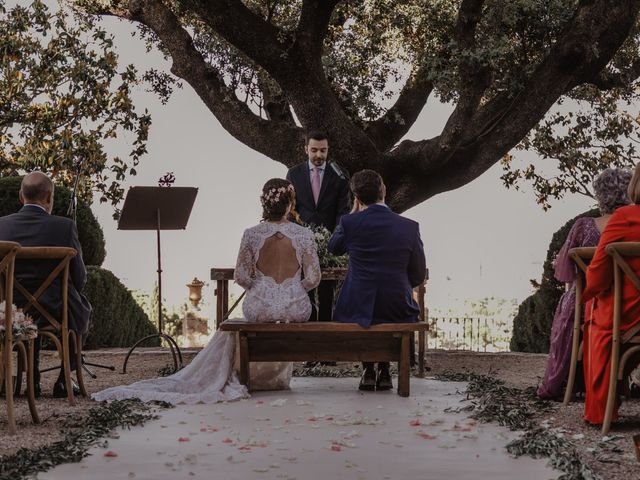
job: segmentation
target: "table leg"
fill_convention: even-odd
[[[399,365],[398,370],[398,395],[404,397],[408,397],[410,393],[410,332],[403,332],[401,339],[401,348]]]
[[[223,314],[224,316],[223,309],[223,300],[222,300],[224,292],[223,285],[223,280],[217,280],[215,293],[216,297],[216,328],[217,330],[222,322]]]
[[[421,378],[425,376],[425,349],[426,335],[424,331],[418,331],[418,373]]]

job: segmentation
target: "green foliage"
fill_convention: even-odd
[[[87,204],[79,200],[77,207],[77,218],[78,234],[83,252],[83,258],[85,265],[93,265],[98,266],[102,265],[106,254],[103,230]],[[19,200],[18,194],[22,177],[0,178],[0,217],[17,212],[22,206]],[[56,186],[54,197],[54,205],[52,214],[65,217],[71,195],[70,190],[63,186]]]
[[[564,285],[554,278],[554,271],[553,262],[565,241],[574,222],[580,217],[598,217],[600,212],[596,209],[592,209],[571,219],[553,235],[543,267],[542,279],[540,283],[532,282],[538,289],[535,293],[523,301],[514,320],[513,331],[510,347],[511,351],[536,352],[548,352],[551,327],[556,307],[564,290]]]
[[[119,71],[117,54],[113,50],[112,38],[103,30],[94,26],[89,18],[78,15],[71,19],[67,10],[59,9],[53,14],[41,0],[7,9],[4,0],[0,0],[0,176],[14,175],[18,172],[37,169],[50,173],[58,182],[68,186],[73,181],[74,161],[82,161],[83,179],[80,186],[80,197],[90,200],[93,188],[102,193],[101,201],[117,205],[123,197],[121,184],[127,175],[135,175],[138,162],[145,152],[150,119],[146,112],[139,114],[133,106],[131,91],[138,82],[135,68],[130,64]],[[131,139],[132,146],[127,159],[116,157],[110,158],[104,150],[107,144],[123,134]]]
[[[339,256],[334,255],[328,251],[328,245],[332,234],[327,228],[321,225],[316,225],[304,224],[304,226],[310,229],[314,235],[319,259],[320,268],[346,268],[348,265],[348,256],[347,254]]]
[[[95,267],[87,267],[87,283],[83,291],[87,296],[93,307],[92,321],[90,329],[85,345],[85,349],[91,349],[109,347],[126,347],[130,346],[143,337],[157,332],[156,328],[142,309],[136,302],[131,293],[110,271]],[[159,346],[159,338],[147,340],[142,346]]]

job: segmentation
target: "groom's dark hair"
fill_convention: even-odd
[[[370,205],[383,200],[384,194],[384,185],[382,177],[376,172],[370,169],[366,169],[357,172],[351,177],[350,186],[352,192],[360,201],[366,205]]]

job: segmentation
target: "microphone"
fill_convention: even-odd
[[[332,161],[333,162],[329,162],[329,164],[337,175],[342,179],[347,181],[347,177],[337,165],[336,163]]]

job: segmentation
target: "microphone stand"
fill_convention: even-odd
[[[77,224],[76,218],[77,214],[77,191],[84,161],[86,156],[81,156],[79,160],[75,162],[76,171],[75,172],[75,177],[70,200],[66,215],[69,217]],[[92,379],[96,379],[97,377],[87,366],[94,366],[92,367],[107,369],[111,371],[115,371],[115,366],[86,362],[84,354],[81,355],[82,363],[81,368],[86,371]]]

